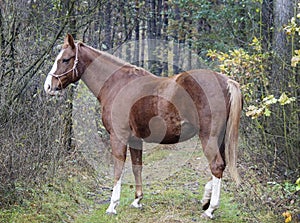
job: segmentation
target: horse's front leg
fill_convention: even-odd
[[[140,208],[143,206],[140,203],[143,197],[142,186],[142,141],[139,139],[134,139],[129,142],[131,156],[132,164],[132,168],[135,179],[136,189],[135,195],[135,199],[131,205],[132,207],[136,208]]]
[[[113,159],[114,163],[114,186],[111,198],[110,204],[107,210],[106,211],[107,214],[116,214],[116,206],[119,204],[121,191],[121,183],[123,170],[126,158],[127,149],[127,145],[125,145],[121,142],[118,139],[118,138],[111,134],[110,138],[111,142]]]

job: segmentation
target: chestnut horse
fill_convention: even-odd
[[[240,115],[242,108],[242,99],[239,84],[222,74],[207,70],[195,70],[187,71],[171,77],[157,77],[144,69],[130,64],[107,53],[95,49],[81,42],[75,43],[73,37],[68,34],[65,39],[62,49],[55,61],[53,66],[46,79],[44,86],[45,91],[51,95],[61,94],[62,90],[70,84],[82,79],[101,104],[103,124],[109,133],[114,163],[114,185],[110,204],[106,212],[110,214],[116,214],[116,207],[119,203],[120,198],[122,174],[128,146],[130,151],[136,186],[135,198],[131,206],[138,208],[142,206],[140,202],[143,196],[142,187],[142,141],[170,144],[186,140],[196,135],[200,137],[201,142],[204,153],[209,163],[213,179],[206,184],[202,202],[203,216],[213,218],[213,212],[219,207],[221,180],[226,164],[229,168],[229,172],[238,185],[240,180],[236,165],[237,157],[238,132]]]

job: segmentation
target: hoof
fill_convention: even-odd
[[[214,219],[214,216],[212,214],[205,212],[200,216],[203,218],[208,219],[212,219],[210,220]]]
[[[116,215],[117,213],[117,211],[113,208],[109,207],[106,211],[106,214],[109,215]]]
[[[143,207],[143,205],[141,204],[133,204],[133,203],[129,206],[136,209],[142,209]]]
[[[201,200],[202,206],[202,210],[204,210],[204,211],[208,209],[210,204],[210,200],[208,200],[204,202],[202,201]]]
[[[137,198],[132,202],[131,207],[139,209],[142,209],[142,204],[139,202],[141,201],[143,197],[142,196]]]
[[[132,208],[142,209],[143,205],[141,204],[140,203],[141,198],[138,198],[134,200],[131,205]]]
[[[106,211],[106,214],[109,215],[117,215],[117,212],[116,211],[110,212],[111,211]]]

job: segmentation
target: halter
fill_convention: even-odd
[[[74,63],[72,68],[69,70],[61,74],[55,75],[57,74],[49,74],[52,76],[59,79],[60,77],[64,76],[70,72],[72,71],[73,72],[73,76],[77,76],[78,74],[77,66],[78,62],[78,48],[77,43],[75,46],[76,50]]]

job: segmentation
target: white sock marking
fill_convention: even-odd
[[[111,214],[115,214],[117,213],[115,209],[118,204],[119,204],[121,191],[121,177],[114,187],[113,190],[111,198],[111,201],[109,206],[107,210],[106,209],[106,213]]]
[[[142,204],[140,204],[140,201],[143,197],[142,196],[137,198],[132,202],[131,206],[135,208],[142,208]]]
[[[206,216],[212,219],[214,216],[213,217],[213,213],[219,206],[220,197],[221,183],[221,179],[217,178],[214,176],[213,175],[212,184],[212,189],[210,205],[209,207],[204,213]]]
[[[205,188],[202,200],[201,199],[202,206],[203,206],[210,201],[212,192],[212,180],[210,180],[205,186]]]

